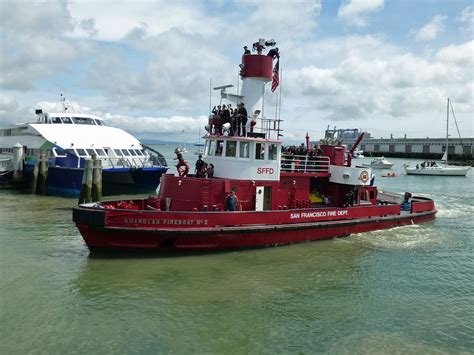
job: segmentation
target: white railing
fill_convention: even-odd
[[[292,155],[282,154],[281,161],[281,172],[311,173],[329,173],[330,160],[329,157],[321,156],[317,157],[306,155]]]

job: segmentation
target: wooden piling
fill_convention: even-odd
[[[93,170],[92,172],[93,165],[93,161],[91,160],[86,160],[83,173],[81,190],[79,200],[79,204],[92,202],[92,190]]]
[[[31,184],[31,193],[36,194],[37,188],[38,179],[39,169],[39,156],[36,156],[35,163],[33,170]]]
[[[39,165],[39,170],[37,188],[37,193],[41,194],[42,195],[46,195],[47,193],[47,179],[48,171],[47,158],[46,156],[44,153],[40,154]]]
[[[101,201],[102,199],[102,173],[101,160],[98,159],[93,161],[93,173],[92,194],[92,200],[95,201]]]

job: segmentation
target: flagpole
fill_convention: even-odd
[[[283,84],[282,75],[282,68],[280,68],[280,82],[279,99],[279,110],[278,119],[280,123],[281,117],[281,105],[282,89],[282,82]]]
[[[210,77],[209,92],[209,117],[211,114],[211,107],[212,103],[211,103],[212,87],[212,77]]]

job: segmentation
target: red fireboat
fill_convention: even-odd
[[[205,142],[203,161],[214,166],[213,177],[190,174],[181,169],[178,176],[167,174],[162,176],[157,196],[142,199],[99,202],[79,205],[73,209],[73,219],[89,249],[218,250],[264,247],[326,239],[423,222],[434,219],[437,211],[433,201],[425,197],[382,192],[371,184],[371,168],[352,166],[351,155],[344,146],[332,141],[312,149],[308,139],[303,154],[300,147],[295,155],[282,147],[280,118],[266,118],[263,102],[265,88],[272,80],[279,55],[266,55],[261,52],[264,45],[274,45],[273,41],[260,40],[257,44],[257,54],[243,54],[240,70],[242,84],[241,93],[232,94],[227,92],[229,85],[219,87],[221,98],[237,104],[239,109],[229,122],[223,123],[220,113],[210,116]],[[242,102],[249,113],[246,118],[241,115]]]

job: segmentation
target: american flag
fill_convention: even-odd
[[[273,70],[273,76],[271,90],[273,92],[276,90],[279,85],[279,58]]]

